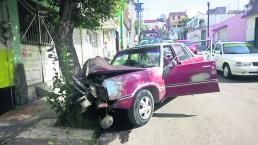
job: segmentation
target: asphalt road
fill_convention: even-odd
[[[222,90],[218,93],[214,93],[190,96],[184,96],[175,98],[175,99],[166,101],[163,106],[158,106],[152,118],[148,124],[142,127],[134,128],[123,121],[119,124],[115,124],[111,129],[103,131],[102,132],[97,144],[102,145],[108,144],[113,145],[125,144],[128,145],[258,145],[258,78],[256,77],[241,78],[237,77],[232,80],[225,80],[219,72],[220,89]]]

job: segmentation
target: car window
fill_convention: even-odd
[[[223,44],[223,49],[225,54],[245,54],[258,53],[257,49],[254,48],[251,44],[245,43],[227,43]]]
[[[160,49],[156,48],[149,48],[151,49],[142,48],[144,49],[134,50],[123,52],[117,55],[112,62],[112,65],[120,65],[136,67],[144,67],[142,68],[156,67],[160,66]]]
[[[130,60],[137,61],[139,61],[139,55],[135,54],[133,54],[130,56]]]
[[[221,44],[217,44],[215,48],[215,51],[221,51],[222,49]]]
[[[128,60],[129,54],[123,54],[125,55],[121,55],[120,57],[117,57],[116,61],[114,61],[113,65],[118,65],[123,64]]]
[[[189,56],[189,57],[193,58],[191,57],[194,57],[194,55],[192,51],[187,47],[183,47],[186,49],[185,50]]]
[[[173,56],[171,48],[172,47],[166,46],[163,48],[163,51],[164,57],[172,57]]]
[[[184,50],[182,46],[175,45],[174,47],[173,45],[173,48],[179,60],[179,61],[183,61],[189,59],[190,58],[185,50],[185,48]]]

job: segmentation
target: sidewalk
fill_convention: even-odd
[[[42,99],[34,100],[30,103],[10,111],[0,116],[0,145],[4,144],[9,145],[53,145],[57,144],[64,145],[62,144],[75,145],[82,145],[95,144],[94,134],[95,130],[78,129],[68,128],[55,127],[54,124],[56,120],[56,115],[51,109],[49,105]]]

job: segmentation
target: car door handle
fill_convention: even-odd
[[[203,69],[207,69],[213,67],[210,65],[206,65],[208,66],[202,66]]]

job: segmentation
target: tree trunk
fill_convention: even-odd
[[[60,7],[60,15],[59,22],[56,26],[54,31],[53,40],[54,38],[55,47],[57,52],[58,58],[62,58],[61,57],[62,52],[64,52],[66,48],[64,47],[68,47],[68,52],[72,54],[71,55],[73,62],[74,70],[73,70],[75,74],[77,74],[81,72],[81,69],[77,54],[73,43],[73,35],[74,25],[72,22],[72,13],[74,5],[73,0],[66,0],[64,1],[63,1]],[[65,73],[64,62],[62,59],[59,59],[59,63],[61,70],[63,74]]]

